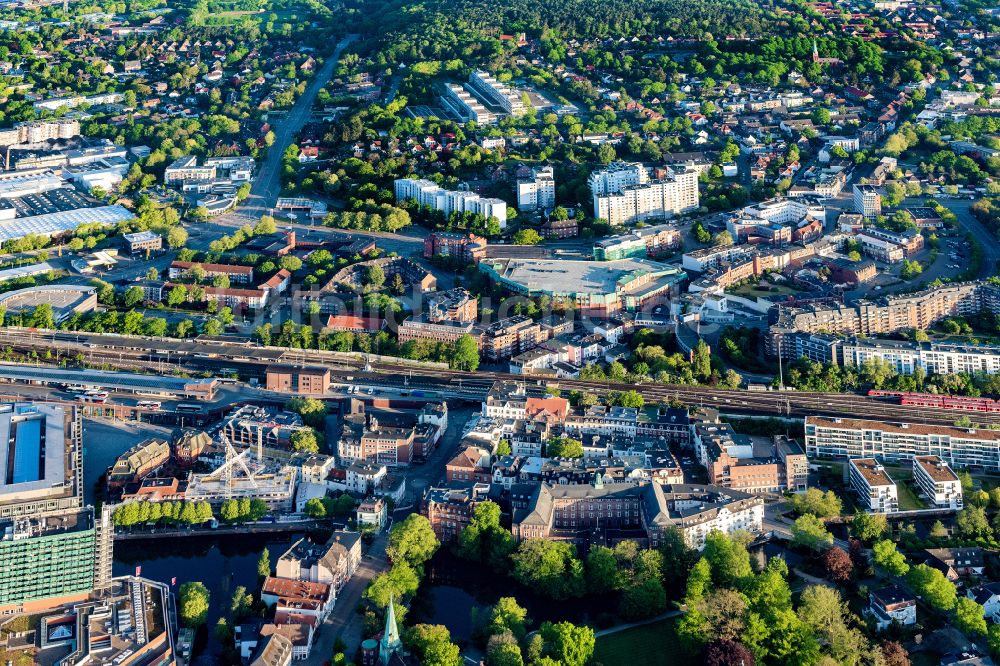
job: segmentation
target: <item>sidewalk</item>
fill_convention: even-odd
[[[595,632],[595,637],[600,637],[620,632],[625,630],[650,624],[682,615],[685,612],[681,610],[674,610],[659,615],[635,622],[619,625],[606,629],[600,630]]]

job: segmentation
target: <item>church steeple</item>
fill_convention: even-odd
[[[395,617],[393,600],[391,598],[387,609],[385,626],[382,637],[379,644],[380,648],[379,654],[380,662],[383,666],[387,666],[392,656],[401,646],[401,642]]]
[[[813,46],[812,57],[814,62],[818,61],[819,57],[817,43],[815,39],[813,39]]]

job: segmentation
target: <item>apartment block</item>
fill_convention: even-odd
[[[474,92],[491,104],[503,110],[506,114],[516,116],[523,115],[527,110],[519,93],[500,82],[489,73],[481,70],[475,70],[470,75],[468,83]]]
[[[454,322],[464,324],[474,322],[478,315],[478,301],[465,289],[460,287],[449,290],[431,293],[425,296],[425,310],[427,320],[431,322]]]
[[[440,98],[442,105],[456,116],[462,122],[474,122],[480,125],[489,125],[495,123],[497,119],[496,115],[488,110],[485,106],[464,87],[453,83],[444,83],[444,93]]]
[[[692,169],[676,170],[665,168],[663,178],[651,180],[644,166],[636,163],[614,163],[606,169],[592,173],[588,180],[593,196],[594,218],[607,220],[611,225],[618,226],[643,221],[668,218],[695,209],[699,206],[698,173]]]
[[[875,301],[862,300],[852,306],[841,304],[813,304],[802,307],[779,308],[776,321],[770,328],[767,344],[768,354],[776,355],[782,338],[797,332],[816,333],[821,332],[870,336],[912,329],[926,329],[942,319],[953,316],[966,316],[983,312],[1000,313],[1000,288],[987,282],[967,282],[944,285],[909,294],[885,296]],[[782,356],[788,358],[789,349],[782,347]],[[688,268],[688,254],[683,267]]]
[[[849,477],[850,485],[857,495],[861,506],[867,511],[881,513],[890,513],[898,511],[898,497],[896,485],[880,463],[873,458],[853,459],[849,459]]]
[[[185,261],[173,261],[168,269],[168,278],[175,279],[182,277],[191,277],[196,271],[202,271],[207,279],[225,275],[232,283],[247,284],[252,283],[254,274],[252,266],[221,264],[201,263]]]
[[[40,143],[51,140],[74,138],[80,134],[80,128],[79,121],[75,119],[64,118],[47,120],[27,121],[16,124],[12,129],[0,130],[0,145],[7,146],[22,144],[31,144]]]
[[[539,324],[526,315],[516,315],[511,317],[497,321],[487,327],[483,332],[482,347],[484,356],[491,360],[498,360],[512,357],[536,346],[546,338]]]
[[[889,463],[910,462],[914,456],[936,455],[953,467],[980,466],[991,472],[1000,471],[1000,431],[940,425],[931,425],[870,420],[807,416],[805,420],[806,454],[812,457],[853,458],[877,457]]]
[[[936,507],[956,509],[963,509],[963,490],[959,478],[946,462],[936,455],[913,456],[913,477],[923,496],[933,503]]]
[[[447,216],[454,212],[463,213],[467,212],[481,215],[485,218],[495,217],[503,230],[506,226],[506,202],[500,199],[482,197],[474,192],[445,190],[430,180],[402,178],[394,181],[395,196],[398,202],[413,198],[418,204],[430,206],[433,210],[440,210]]]
[[[533,167],[531,178],[517,180],[516,187],[517,191],[518,209],[521,211],[552,210],[555,206],[556,191],[553,168],[549,166]]]

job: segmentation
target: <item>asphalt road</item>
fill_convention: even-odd
[[[239,227],[249,221],[255,221],[275,206],[281,191],[281,163],[284,152],[295,140],[301,129],[310,116],[312,107],[320,89],[328,82],[343,51],[356,36],[348,35],[337,46],[334,52],[310,81],[305,91],[297,100],[284,119],[274,124],[275,142],[268,151],[252,183],[249,197],[233,211],[216,218],[215,222]]]

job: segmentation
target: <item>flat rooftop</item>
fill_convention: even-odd
[[[134,215],[121,205],[112,205],[61,211],[16,218],[0,222],[0,242],[11,239],[17,239],[29,234],[50,235],[73,230],[84,224],[96,224],[113,225],[120,222],[133,219]]]
[[[860,459],[851,459],[850,463],[860,474],[865,480],[869,486],[889,486],[894,485],[894,482],[885,470],[881,463],[874,459],[870,458],[862,458]]]
[[[0,378],[11,379],[30,382],[62,383],[120,391],[149,391],[184,394],[200,390],[207,393],[209,387],[214,387],[217,383],[216,379],[204,379],[149,375],[93,370],[80,370],[8,363],[1,363],[0,368]]]
[[[1000,443],[1000,431],[941,425],[904,423],[870,420],[815,416],[806,416],[805,423],[807,427],[811,425],[820,428],[846,430],[872,430],[897,434],[910,434],[918,436],[935,435],[967,440],[990,441]]]
[[[578,260],[554,260],[508,259],[487,262],[502,279],[527,286],[529,290],[543,290],[558,293],[590,293],[607,294],[614,293],[630,282],[632,274],[668,272],[675,269],[664,264],[643,259],[629,259],[601,262]]]
[[[72,451],[67,451],[66,432],[67,422],[65,409],[57,405],[45,404],[18,403],[0,405],[0,502],[33,500],[51,496],[61,496],[66,494],[66,483],[72,476]]]
[[[934,482],[957,482],[959,479],[951,467],[937,456],[930,455],[924,456],[914,456],[914,465],[918,465]]]

